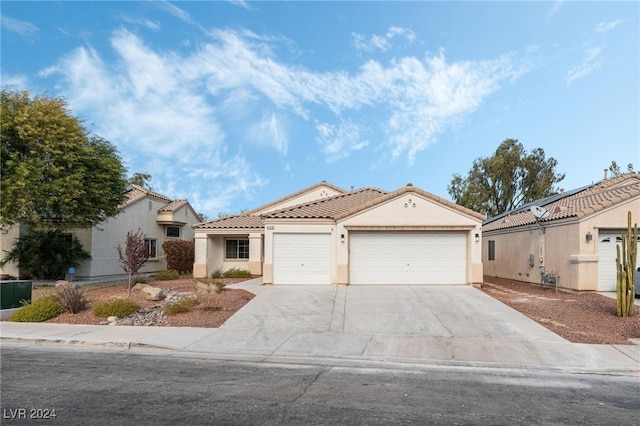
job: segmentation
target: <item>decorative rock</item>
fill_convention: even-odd
[[[164,298],[164,293],[163,289],[155,287],[149,286],[147,286],[142,289],[142,293],[144,297],[148,300],[156,301],[161,300]]]
[[[154,326],[162,324],[166,319],[166,315],[163,310],[164,306],[169,303],[174,303],[180,300],[188,297],[192,298],[196,297],[194,292],[180,292],[169,289],[163,304],[146,309],[140,309],[124,318],[120,318],[113,316],[108,317],[106,321],[102,321],[100,325],[117,326]],[[146,285],[141,286],[144,295],[148,288],[163,291],[161,289]]]
[[[135,290],[140,291],[147,287],[149,287],[149,285],[141,283],[136,283],[132,288],[132,290]]]
[[[59,280],[55,282],[55,287],[72,287],[73,285],[73,284],[67,281],[63,280]]]

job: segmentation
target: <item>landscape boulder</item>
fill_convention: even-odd
[[[133,290],[137,290],[141,291],[142,295],[146,300],[157,301],[161,300],[165,297],[163,289],[144,284],[138,283],[133,288]]]

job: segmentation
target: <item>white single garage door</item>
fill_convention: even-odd
[[[350,284],[467,284],[467,252],[466,233],[355,233],[350,235]]]
[[[331,244],[330,234],[290,233],[275,233],[274,237],[273,284],[331,284],[330,256]]]
[[[618,233],[605,233],[599,234],[598,249],[598,291],[616,291],[616,277],[617,273],[616,268],[616,245],[621,245],[622,241],[621,236],[622,232]],[[637,259],[636,270],[640,265],[640,255]],[[638,247],[640,250],[640,242],[638,242]]]

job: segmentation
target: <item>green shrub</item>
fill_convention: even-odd
[[[163,252],[164,250],[168,269],[172,269],[180,271],[184,273],[191,273],[193,269],[195,246],[194,241],[180,240],[168,240],[162,243]]]
[[[9,317],[10,321],[21,322],[41,322],[56,317],[62,312],[62,308],[59,303],[55,301],[52,297],[47,296],[36,300],[32,303],[26,303]]]
[[[97,303],[93,309],[93,314],[99,317],[103,317],[116,316],[120,318],[124,318],[139,309],[139,306],[129,299],[121,299],[114,299],[107,301]]]
[[[139,283],[144,284],[148,282],[150,280],[145,275],[141,274],[137,274],[132,277],[132,281],[134,284],[138,284]]]
[[[251,273],[247,270],[234,267],[228,270],[223,273],[223,277],[228,278],[250,278],[252,277]]]
[[[216,269],[211,275],[212,278],[217,279],[222,278],[223,276],[223,270],[221,269]]]
[[[160,281],[175,280],[179,278],[180,276],[179,272],[176,270],[168,270],[164,271],[161,271],[153,275],[153,278]]]
[[[186,297],[175,302],[169,303],[164,306],[163,311],[168,315],[172,315],[189,312],[191,309],[199,304],[199,302],[196,298],[190,297]]]
[[[53,296],[54,300],[61,306],[63,310],[73,314],[75,314],[85,309],[88,302],[82,290],[76,285],[71,284],[67,285],[56,286]]]

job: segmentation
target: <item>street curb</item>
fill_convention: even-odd
[[[180,356],[195,356],[224,361],[241,362],[250,362],[289,365],[318,365],[330,367],[371,368],[378,368],[390,370],[405,370],[409,367],[412,371],[446,369],[468,370],[473,369],[496,373],[527,374],[539,374],[543,373],[554,374],[616,376],[621,377],[640,378],[640,366],[634,369],[620,369],[602,368],[590,369],[570,367],[544,366],[537,366],[521,364],[501,364],[488,362],[427,359],[423,360],[398,358],[350,357],[287,356],[281,355],[213,352],[204,350],[181,348],[127,341],[123,342],[101,342],[80,340],[50,339],[31,339],[0,336],[0,343],[12,343],[37,346],[70,346],[99,348],[125,351],[148,350],[170,352]]]

